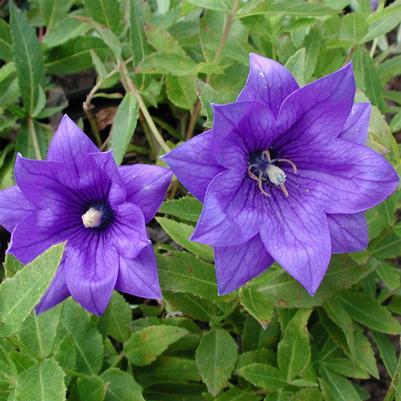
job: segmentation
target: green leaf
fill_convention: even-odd
[[[295,394],[291,399],[291,401],[322,401],[322,395],[320,390],[319,389],[311,388],[305,388],[307,389],[303,389]]]
[[[0,382],[5,381],[11,383],[15,382],[17,374],[17,369],[13,361],[9,352],[4,348],[0,344]]]
[[[383,88],[374,62],[367,52],[365,50],[362,54],[363,60],[362,64],[363,66],[363,73],[365,81],[365,85],[366,93],[373,104],[377,106],[380,110],[384,111],[385,104],[383,94]]]
[[[63,44],[70,40],[83,36],[90,28],[89,25],[75,18],[68,17],[61,20],[54,26],[49,29],[46,34],[42,43],[48,48],[53,48]]]
[[[98,373],[100,371],[103,361],[104,348],[102,338],[100,334],[96,329],[95,322],[90,320],[90,315],[78,305],[70,299],[64,303],[62,319],[61,321],[65,330],[72,337],[77,353],[77,360],[76,365],[78,370],[83,373],[94,374]]]
[[[117,34],[121,33],[121,23],[123,19],[121,13],[120,8],[120,4],[114,0],[84,0],[85,8],[90,16],[97,22],[102,25],[106,27]]]
[[[307,330],[307,325],[312,309],[302,309],[298,310],[285,329],[283,337],[278,346],[278,364],[281,371],[286,373],[287,380],[290,381],[294,379],[302,373],[309,366],[311,355],[311,351],[309,341],[309,334]]]
[[[190,3],[196,6],[212,10],[219,11],[228,11],[228,9],[226,3],[222,0],[186,0]]]
[[[111,145],[113,150],[113,154],[117,164],[121,164],[122,161],[128,146],[133,136],[136,126],[138,118],[138,105],[135,96],[129,92],[124,97],[118,108],[111,130]]]
[[[0,19],[0,59],[6,61],[8,61],[12,59],[13,52],[13,48],[12,45],[9,25],[7,23],[4,19]]]
[[[392,4],[392,6],[384,8],[372,14],[368,20],[369,26],[369,31],[364,37],[362,41],[364,43],[369,41],[390,31],[394,28],[401,23],[401,5]]]
[[[196,351],[196,363],[203,380],[207,386],[209,392],[215,397],[225,386],[232,374],[237,360],[237,345],[229,333],[222,329],[212,329],[203,336],[199,346]]]
[[[98,325],[99,330],[103,333],[122,343],[128,340],[131,332],[129,325],[132,319],[132,311],[129,305],[121,294],[114,292],[110,303],[104,314],[100,318]]]
[[[101,59],[107,55],[109,51],[103,40],[95,37],[84,36],[70,40],[62,45],[49,50],[45,65],[48,72],[58,75],[72,74],[84,71],[92,68],[92,64],[91,51],[95,51],[96,53]]]
[[[59,306],[43,313],[39,316],[34,312],[25,320],[18,335],[20,343],[23,349],[25,348],[35,355],[40,359],[43,359],[50,355],[55,340],[60,319],[61,310]]]
[[[178,107],[188,110],[192,110],[197,97],[195,89],[196,76],[192,75],[186,75],[179,77],[172,75],[167,76],[166,84],[167,94],[170,101]]]
[[[382,263],[378,267],[376,271],[377,274],[386,286],[391,290],[395,290],[400,287],[401,283],[401,279],[400,272],[399,268],[396,267],[386,263]]]
[[[281,389],[287,386],[287,381],[283,372],[281,372],[276,368],[267,364],[255,363],[241,368],[238,372],[240,376],[244,377],[247,380],[254,385],[271,391],[276,391]]]
[[[162,356],[150,365],[145,367],[141,367],[136,375],[138,382],[145,388],[154,384],[169,383],[184,383],[190,381],[196,382],[201,380],[195,361],[191,359],[167,356]]]
[[[378,332],[372,331],[372,335],[380,354],[382,360],[386,369],[390,376],[390,377],[394,377],[397,369],[397,357],[395,349],[393,344],[388,336],[384,334]]]
[[[352,319],[374,330],[385,333],[392,334],[401,334],[401,327],[397,320],[393,318],[389,311],[378,303],[375,299],[364,293],[348,291],[339,295],[339,298]]]
[[[168,348],[168,346],[176,342],[188,333],[188,331],[182,328],[164,325],[157,326],[150,326],[138,331],[134,332],[124,346],[124,353],[131,363],[138,366],[144,366],[149,364],[153,361]]]
[[[148,43],[153,47],[154,47],[156,51],[160,52],[173,53],[181,55],[185,57],[186,53],[175,38],[167,31],[161,27],[157,27],[153,25],[148,25],[150,26],[145,26],[145,30],[147,38]]]
[[[198,221],[202,208],[202,204],[196,199],[188,196],[177,199],[167,200],[160,206],[159,213],[166,214],[196,223]]]
[[[340,38],[346,40],[350,40],[355,43],[359,43],[366,34],[368,30],[368,26],[366,22],[365,17],[361,14],[354,12],[346,15],[342,18],[340,30]]]
[[[322,373],[322,377],[319,381],[322,389],[325,401],[362,401],[358,393],[351,383],[346,379],[327,369],[324,369]]]
[[[52,27],[65,18],[71,6],[72,2],[71,0],[62,1],[56,0],[38,0],[39,10],[44,19],[45,25],[48,29]]]
[[[264,363],[272,365],[276,364],[276,354],[272,351],[268,349],[258,348],[258,349],[240,354],[238,358],[237,369],[240,369],[245,366],[257,363]]]
[[[188,57],[181,56],[176,54],[164,53],[153,53],[152,55],[146,56],[140,64],[136,68],[136,73],[155,74],[165,74],[169,73],[178,76],[182,76],[187,75],[194,71],[196,67],[196,65],[194,61]]]
[[[159,277],[162,289],[177,292],[191,293],[207,300],[218,300],[217,290],[214,269],[211,265],[185,252],[174,252],[169,255],[162,255],[158,256],[158,263]]]
[[[113,368],[104,372],[101,376],[105,383],[107,388],[107,392],[106,394],[105,401],[145,401],[142,395],[142,388],[134,379],[131,375],[118,369]]]
[[[10,25],[13,42],[14,58],[19,85],[24,103],[25,110],[28,115],[32,115],[37,105],[40,94],[40,84],[44,76],[44,71],[43,58],[41,48],[37,39],[35,30],[30,26],[25,16],[12,2],[10,5],[10,17],[11,15]]]
[[[397,131],[401,130],[401,109],[392,119],[390,123],[390,127],[393,132],[399,132]]]
[[[156,220],[173,240],[186,249],[192,253],[204,259],[209,261],[213,261],[214,257],[212,248],[206,245],[193,242],[188,239],[192,233],[194,229],[194,227],[190,225],[163,217],[157,217]]]
[[[29,314],[38,303],[47,287],[48,287],[54,275],[62,257],[64,246],[61,244],[52,247],[18,272],[11,278],[5,280],[0,286],[0,336],[8,336],[16,332],[20,329],[22,324]]]
[[[5,262],[4,260],[3,266],[5,273],[6,278],[10,278],[14,276],[17,272],[23,268],[23,265],[16,257],[9,253],[7,253],[5,257]]]
[[[356,361],[358,365],[366,371],[371,375],[377,379],[379,378],[379,374],[376,361],[375,355],[370,342],[368,338],[364,335],[362,330],[358,327],[355,334],[356,355],[357,355]]]
[[[305,57],[306,53],[305,48],[300,48],[302,49],[297,50],[287,61],[285,65],[294,76],[299,84],[302,85],[305,83],[304,73],[305,71]]]
[[[130,0],[130,40],[131,50],[134,62],[134,66],[136,66],[143,61],[147,52],[148,45],[147,44],[144,37],[144,25],[143,10],[144,4],[142,0]]]
[[[214,400],[217,401],[258,401],[260,400],[260,396],[259,396],[246,390],[240,389],[236,387],[231,387],[231,388],[223,393],[222,393]]]
[[[320,30],[317,28],[312,28],[308,34],[305,39],[304,46],[306,51],[305,58],[305,64],[304,79],[307,83],[313,75],[315,71],[317,65],[320,49],[322,45],[322,37]]]
[[[376,240],[369,246],[369,250],[372,256],[376,258],[381,259],[395,258],[401,255],[400,247],[401,241],[401,223],[399,223],[393,227],[389,230],[382,236]]]
[[[250,290],[248,287],[242,287],[239,293],[241,305],[261,324],[263,328],[266,328],[268,324],[271,320],[273,315],[274,307],[274,301],[269,302],[260,292]]]
[[[64,372],[54,359],[47,359],[22,372],[17,378],[15,390],[15,401],[65,401],[66,391],[64,381]]]
[[[91,401],[104,401],[106,394],[106,386],[103,380],[98,376],[88,376],[86,377],[79,377],[77,381],[77,391],[80,400]]]

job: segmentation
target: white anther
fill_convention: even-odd
[[[103,212],[96,209],[97,208],[91,207],[84,213],[81,217],[83,224],[86,228],[95,228],[100,226],[102,222]]]
[[[271,183],[275,185],[281,185],[285,183],[287,178],[285,172],[281,169],[275,165],[271,164],[268,167],[266,172]]]

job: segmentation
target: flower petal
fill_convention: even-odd
[[[291,196],[285,200],[275,190],[269,200],[271,208],[270,213],[266,215],[260,233],[263,242],[270,255],[292,276],[304,286],[312,296],[319,286],[326,272],[330,260],[331,248],[330,235],[326,216],[324,212],[304,202],[302,196]]]
[[[12,234],[10,245],[7,251],[15,256],[24,264],[28,263],[38,256],[52,245],[59,243],[73,237],[83,229],[80,217],[80,215],[73,212],[69,213],[59,210],[45,209],[47,210],[39,210],[29,213],[15,228]]]
[[[106,236],[101,233],[94,230],[88,230],[69,242],[66,249],[65,274],[67,285],[72,297],[82,306],[93,314],[100,315],[104,312],[108,305],[117,279],[119,266],[119,256],[117,250],[107,242]]]
[[[235,168],[244,171],[247,169],[250,154],[255,151],[261,151],[269,148],[276,134],[276,124],[275,117],[268,107],[262,103],[257,101],[246,101],[224,105],[214,105],[214,147],[213,145],[214,156],[218,163],[227,168]]]
[[[274,115],[277,115],[280,107],[285,98],[300,87],[293,76],[284,66],[273,60],[256,54],[250,53],[250,69],[247,81],[237,100],[237,101],[256,100],[260,101],[267,105]]]
[[[127,190],[127,202],[133,203],[140,207],[145,217],[146,224],[154,217],[164,198],[171,180],[172,174],[171,170],[157,166],[142,164],[136,164],[134,165],[128,165],[119,167],[119,172]]]
[[[339,70],[305,86],[297,90],[285,99],[280,109],[278,117],[279,132],[285,134],[278,137],[273,147],[278,148],[292,142],[296,141],[306,143],[310,140],[315,139],[322,141],[337,137],[342,130],[352,108],[355,94],[355,82],[351,63]]]
[[[267,269],[275,261],[267,251],[261,239],[259,234],[248,241],[240,245],[232,246],[215,247],[215,257],[216,275],[219,295],[224,295],[239,288],[248,281],[257,276]]]
[[[125,201],[127,194],[123,181],[120,176],[119,172],[111,151],[107,152],[101,152],[88,154],[81,165],[80,172],[80,184],[85,196],[89,202],[100,201],[107,199],[112,206],[117,206]]]
[[[152,245],[148,245],[135,259],[126,258],[122,256],[120,258],[120,265],[117,282],[115,287],[116,289],[125,293],[144,298],[153,299],[158,299],[162,297],[157,272],[156,258],[153,250]]]
[[[0,191],[0,224],[8,230],[6,231],[12,232],[17,224],[21,221],[26,217],[28,213],[32,212],[36,208],[26,198],[22,193],[20,189],[16,186],[13,186],[6,189]]]
[[[64,115],[53,138],[49,147],[48,156],[47,160],[58,162],[73,169],[78,174],[81,165],[86,156],[90,153],[101,152],[96,146],[82,130],[66,115]]]
[[[316,142],[310,143],[307,147],[287,148],[286,157],[293,161],[298,167],[298,176],[306,182],[301,185],[305,186],[307,182],[319,192],[319,197],[324,209],[328,213],[352,214],[368,209],[380,203],[396,189],[399,180],[396,171],[386,159],[366,146],[353,143],[336,138],[326,145]],[[313,190],[309,193],[313,197]]]
[[[144,216],[140,208],[134,204],[130,203],[125,203],[118,206],[114,211],[113,220],[107,232],[111,242],[118,250],[119,254],[130,258],[134,258],[146,247],[151,243],[147,236]]]
[[[65,278],[64,267],[64,260],[60,265],[52,282],[40,301],[36,308],[36,313],[40,314],[53,307],[71,295],[67,287]]]
[[[15,166],[15,176],[17,184],[25,197],[36,207],[44,209],[48,208],[52,209],[57,208],[73,209],[81,207],[82,201],[78,192],[78,178],[74,171],[60,163],[49,161],[33,160],[27,159],[18,154]]]
[[[267,204],[263,198],[254,181],[253,181],[243,173],[233,170],[229,170],[218,175],[209,186],[206,194],[204,207],[197,225],[191,239],[195,241],[217,246],[228,246],[237,245],[245,242],[252,238],[258,232],[266,211]]]
[[[360,144],[364,144],[366,142],[368,135],[368,131],[370,119],[371,106],[370,103],[361,103],[357,104],[354,104],[350,113],[346,121],[342,131],[339,136],[339,138],[352,142]]]
[[[213,131],[209,130],[201,134],[182,144],[162,157],[171,168],[178,179],[194,196],[203,202],[206,192],[208,186],[215,176],[224,171],[224,167],[217,163],[214,157],[213,144]]]
[[[366,249],[368,242],[368,225],[364,213],[358,213],[354,214],[330,214],[327,216],[331,238],[332,250],[333,253],[338,253],[357,252]]]

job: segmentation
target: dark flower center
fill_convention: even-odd
[[[103,228],[111,222],[113,218],[113,212],[111,208],[107,204],[103,202],[94,202],[88,206],[85,212],[81,217],[83,225],[87,228]]]
[[[285,163],[290,164],[295,175],[297,173],[297,169],[294,163],[288,159],[276,158],[272,158],[269,150],[260,151],[254,152],[250,155],[247,172],[249,177],[257,182],[259,188],[263,195],[270,196],[270,194],[264,189],[264,183],[272,184],[275,186],[279,186],[286,197],[288,197],[288,192],[285,186],[285,184],[287,177],[284,171],[275,164],[280,163]]]

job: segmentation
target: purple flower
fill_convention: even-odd
[[[28,263],[52,245],[67,240],[63,259],[53,281],[37,307],[38,313],[47,310],[71,295],[75,300],[92,313],[99,315],[103,313],[109,302],[113,289],[145,298],[161,298],[155,256],[145,226],[153,217],[161,203],[171,179],[171,172],[167,169],[155,166],[137,164],[117,167],[111,152],[101,152],[85,134],[65,115],[50,145],[47,161],[29,160],[18,155],[15,167],[16,186],[0,191],[0,224],[13,234],[8,251],[24,263]]]
[[[396,172],[384,158],[363,144],[367,138],[370,110],[368,103],[354,104],[355,83],[351,64],[302,88],[284,67],[272,60],[253,54],[250,59],[250,72],[245,86],[235,103],[214,106],[214,125],[212,129],[190,140],[169,153],[164,158],[182,183],[205,205],[193,235],[193,240],[214,246],[219,294],[226,294],[266,270],[275,260],[313,295],[321,283],[329,263],[331,253],[353,252],[364,249],[367,244],[367,225],[363,212],[379,203],[395,190],[399,179]]]

